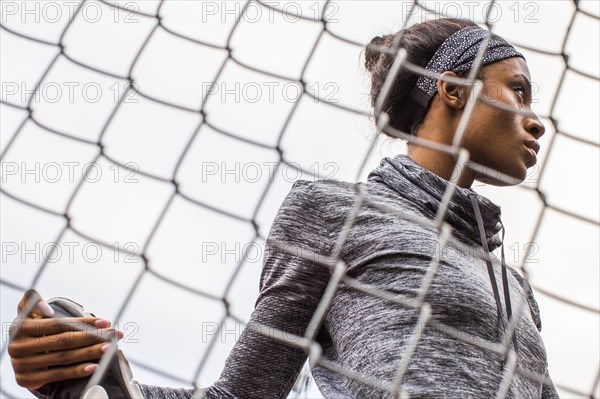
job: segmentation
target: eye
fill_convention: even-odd
[[[516,86],[512,88],[517,94],[519,96],[520,102],[525,102],[526,98],[527,95],[526,90],[523,86],[519,85]]]

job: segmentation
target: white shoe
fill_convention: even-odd
[[[106,391],[103,387],[99,385],[95,385],[86,391],[84,395],[83,394],[82,399],[110,399]]]

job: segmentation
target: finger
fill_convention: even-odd
[[[29,337],[36,337],[52,335],[70,331],[88,331],[97,327],[107,328],[111,325],[110,321],[96,317],[75,317],[73,318],[47,319],[25,319],[21,324],[19,328],[19,334],[28,336]],[[11,326],[11,328],[17,328],[16,327]]]
[[[48,383],[85,377],[90,375],[97,369],[98,365],[91,363],[86,363],[77,365],[53,368],[29,373],[16,373],[15,375],[17,382],[19,385],[28,389],[35,390]]]
[[[21,317],[28,317],[37,319],[47,317],[51,317],[54,313],[53,309],[49,306],[47,302],[43,299],[35,289],[30,289],[25,292],[23,297],[18,305],[18,311],[19,315],[25,315]]]
[[[42,299],[38,292],[34,289],[28,289],[24,294],[17,307],[17,311],[20,313],[29,313],[37,303]]]
[[[87,331],[70,331],[58,334],[40,337],[31,337],[27,339],[19,339],[12,341],[8,348],[9,356],[17,358],[21,358],[52,351],[62,351],[71,349],[80,348],[102,342],[109,342],[124,337],[124,332],[110,328],[108,329],[95,329]]]
[[[17,307],[17,316],[10,327],[9,334],[9,341],[12,341],[19,332],[22,322],[29,317],[38,319],[43,318],[41,311],[35,306],[41,301],[41,296],[33,288],[25,292]],[[45,306],[41,307],[45,309]]]
[[[43,370],[49,367],[58,366],[63,366],[77,364],[94,360],[100,359],[104,353],[103,348],[110,345],[104,342],[85,347],[69,350],[51,352],[29,357],[21,358],[11,358],[12,365],[15,372],[25,373],[37,370]]]

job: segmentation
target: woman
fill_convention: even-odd
[[[313,338],[319,344],[311,346],[312,373],[324,398],[393,398],[401,391],[418,398],[488,398],[503,394],[512,398],[558,398],[547,372],[546,353],[539,333],[540,325],[538,308],[526,282],[517,273],[489,260],[489,252],[501,246],[500,207],[470,189],[474,180],[500,185],[521,182],[535,158],[545,127],[531,111],[531,89],[529,73],[525,60],[511,45],[495,35],[490,40],[478,75],[486,101],[476,102],[459,144],[470,153],[470,160],[484,168],[463,167],[447,210],[442,205],[458,160],[454,154],[411,143],[407,154],[384,159],[358,190],[352,185],[334,181],[297,181],[281,206],[268,236],[259,296],[251,320],[229,356],[219,381],[202,392],[205,398],[284,398],[289,392],[307,356],[308,343],[299,337]],[[439,144],[451,145],[462,118],[469,108],[470,86],[458,84],[455,78],[468,76],[487,33],[469,20],[442,19],[418,24],[396,34],[374,38],[366,52],[366,66],[372,77],[371,97],[374,108],[395,59],[395,44],[406,49],[406,61],[441,75],[442,80],[418,75],[405,68],[400,71],[379,111],[387,112],[390,127]],[[33,390],[55,380],[89,376],[102,352],[102,343],[93,344],[76,334],[68,344],[41,347],[27,344],[33,339],[22,330],[11,352],[18,383]],[[192,391],[140,385],[145,398],[190,398]],[[65,364],[43,352],[68,350],[71,365],[52,375],[39,367]],[[321,302],[329,284],[337,288],[330,303]],[[82,321],[100,328],[108,328],[108,322],[90,318]],[[432,221],[441,210],[446,222],[440,230]],[[32,316],[39,317],[46,306],[42,301]],[[343,270],[349,278],[337,285]],[[343,226],[351,219],[349,230]],[[450,227],[453,235],[444,235]]]

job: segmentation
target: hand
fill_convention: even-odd
[[[96,317],[68,318],[50,318],[54,312],[35,290],[27,290],[18,306],[18,315],[10,329],[11,341],[7,347],[18,385],[34,391],[48,383],[90,376],[98,366],[94,361],[99,359],[108,348],[111,337],[123,338],[124,333],[110,328],[112,322]]]

